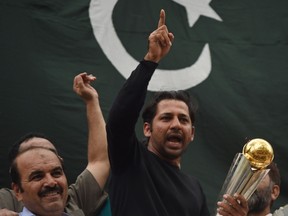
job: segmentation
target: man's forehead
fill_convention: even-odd
[[[56,150],[55,146],[48,140],[44,138],[35,137],[33,138],[32,138],[22,143],[21,144],[19,148],[19,151],[23,151],[27,149],[27,148],[36,147],[42,147]]]
[[[48,164],[52,165],[55,167],[62,167],[61,162],[57,155],[55,153],[48,149],[40,147],[36,147],[28,150],[19,155],[17,159],[18,162],[16,163],[21,162],[19,165],[20,166],[22,165],[27,166],[33,169],[37,169],[35,168],[45,166]],[[27,160],[28,158],[32,160]]]
[[[184,112],[184,113],[189,115],[189,111],[188,107],[186,103],[180,100],[170,99],[165,99],[160,101],[157,106],[157,110],[156,110],[158,114],[160,113],[164,113],[169,112],[169,113],[176,110],[180,110]]]

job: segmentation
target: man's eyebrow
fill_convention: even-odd
[[[183,113],[179,114],[179,116],[184,117],[188,117],[189,119],[189,114],[186,114]]]
[[[36,171],[33,171],[29,174],[28,179],[31,180],[33,176],[43,174],[43,171],[38,170],[34,170]]]
[[[170,112],[162,112],[164,113],[160,113],[160,115],[172,115],[172,113]]]
[[[161,116],[166,116],[164,115],[168,116],[172,116],[174,114],[171,112],[164,112],[159,115]],[[185,117],[189,117],[189,114],[183,113],[179,113],[178,116]]]
[[[34,175],[37,175],[45,173],[44,172],[40,170],[34,170],[36,171],[32,171],[29,175],[29,178]],[[60,171],[58,170],[63,171],[63,168],[60,166],[56,166],[58,167],[54,167],[54,168],[50,170],[53,171]]]
[[[58,166],[54,168],[53,167],[52,171],[60,171],[58,170],[63,171],[63,168],[60,166]]]

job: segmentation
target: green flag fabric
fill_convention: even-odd
[[[77,74],[85,71],[96,76],[97,80],[93,85],[99,93],[102,110],[106,119],[113,100],[121,86],[146,53],[148,35],[157,27],[160,9],[166,9],[166,25],[175,36],[171,51],[166,58],[162,60],[150,83],[148,97],[154,92],[161,90],[184,89],[194,95],[198,105],[196,124],[196,135],[182,159],[182,169],[200,180],[207,198],[210,211],[214,210],[218,195],[235,154],[240,152],[247,141],[254,138],[263,138],[273,146],[276,161],[282,175],[281,195],[274,204],[274,209],[287,203],[288,189],[288,113],[288,0],[269,1],[265,0],[207,0],[146,0],[76,0],[72,1],[62,0],[37,1],[33,0],[0,0],[0,58],[1,74],[0,97],[1,101],[0,112],[0,187],[10,187],[7,155],[10,147],[18,138],[30,131],[42,132],[52,139],[65,161],[67,178],[71,184],[87,163],[87,126],[84,102],[72,91],[73,78]],[[143,137],[141,120],[138,121],[137,130],[139,138]]]

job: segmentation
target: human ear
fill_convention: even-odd
[[[12,182],[11,187],[13,190],[18,201],[21,201],[22,199],[22,194],[21,189],[18,184],[14,183],[13,184]]]
[[[195,128],[196,127],[192,126],[191,135],[191,141],[195,140],[194,139],[195,132]]]
[[[146,137],[150,137],[151,135],[151,130],[152,132],[150,124],[146,122],[145,122],[143,126],[143,132],[145,136]]]
[[[273,201],[277,199],[280,193],[280,189],[279,185],[273,185],[271,194],[271,198]]]

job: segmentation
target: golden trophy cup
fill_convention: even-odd
[[[274,155],[273,149],[271,145],[264,139],[257,138],[249,141],[245,144],[243,148],[242,153],[237,153],[234,158],[227,175],[219,195],[219,199],[217,200],[222,200],[224,194],[228,194],[233,196],[235,193],[243,195],[246,200],[248,200],[257,188],[257,187],[262,180],[268,173],[271,170],[265,168],[273,161]]]

